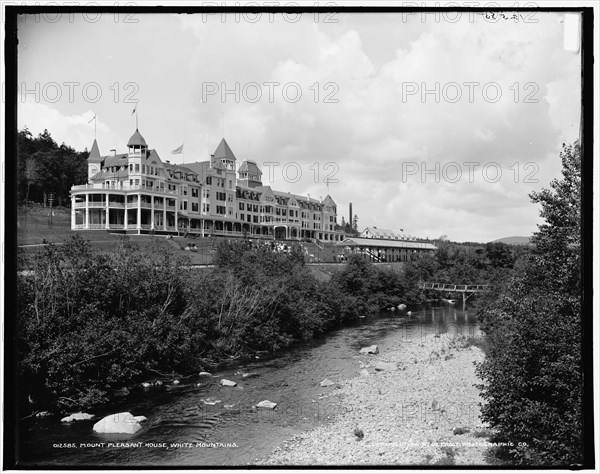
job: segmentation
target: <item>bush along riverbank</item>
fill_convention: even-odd
[[[125,237],[112,252],[96,253],[87,241],[76,235],[60,246],[48,245],[39,256],[21,255],[21,271],[18,276],[17,324],[18,376],[21,419],[33,412],[48,411],[58,414],[66,414],[108,403],[129,388],[155,381],[195,375],[224,361],[247,358],[261,352],[272,352],[304,339],[308,339],[389,306],[414,303],[407,297],[417,282],[407,283],[402,273],[376,268],[358,258],[353,258],[327,282],[317,280],[305,265],[299,247],[284,253],[244,240],[221,243],[215,254],[216,268],[197,272],[187,267],[186,262],[161,248],[148,246],[142,252]]]
[[[257,460],[258,465],[486,465],[493,461],[492,451],[497,448],[489,441],[494,434],[480,420],[480,404],[482,400],[476,387],[480,382],[475,372],[475,364],[485,359],[482,350],[473,344],[481,341],[465,336],[431,335],[408,340],[399,332],[397,350],[375,355],[362,354],[357,363],[357,377],[340,382],[341,388],[335,389],[329,394],[330,400],[338,398],[341,408],[340,413],[334,422],[296,436],[277,448],[267,459]]]

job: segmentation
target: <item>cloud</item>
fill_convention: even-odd
[[[119,25],[103,44],[91,29],[83,41],[86,72],[100,75],[116,61],[120,80],[139,83],[140,127],[148,143],[164,157],[185,140],[186,162],[207,159],[224,135],[239,159],[254,159],[267,171],[266,163],[274,163],[272,188],[323,197],[329,192],[342,210],[352,201],[362,226],[399,227],[415,235],[446,235],[457,240],[482,240],[532,232],[538,219],[537,208],[529,202],[528,193],[548,184],[560,171],[560,143],[574,140],[578,134],[580,103],[580,58],[562,50],[561,14],[536,14],[537,23],[489,22],[480,15],[462,16],[458,22],[436,21],[434,16],[381,14],[339,14],[331,25],[306,14],[299,18],[265,14],[261,16],[212,15],[144,16],[130,31]],[[90,146],[89,104],[70,108],[57,104],[25,104],[20,112],[25,122],[43,126],[73,146]],[[104,104],[99,117],[116,132],[98,130],[100,147],[122,147],[133,130],[125,104]],[[44,61],[34,55],[24,71],[44,78]],[[73,69],[74,47],[61,37],[65,61]],[[297,166],[302,172],[299,180],[285,176]],[[502,171],[497,182],[481,172]],[[407,175],[407,166],[417,166],[417,175]],[[460,180],[453,181],[455,165],[461,170]],[[469,166],[475,166],[473,180],[469,179]],[[102,84],[111,84],[111,74]]]
[[[79,151],[91,148],[93,142],[94,122],[89,123],[95,114],[91,109],[75,115],[64,115],[51,106],[37,102],[29,101],[19,104],[18,117],[18,126],[19,130],[26,128],[35,136],[47,129],[53,138],[59,145],[63,143]],[[119,149],[126,149],[126,144],[119,135],[113,132],[107,124],[97,118],[96,128],[98,141],[100,145],[100,152],[107,155],[110,151],[102,148],[102,144],[112,144]]]

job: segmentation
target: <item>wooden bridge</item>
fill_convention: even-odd
[[[430,283],[422,282],[418,285],[420,289],[434,290],[451,292],[472,293],[486,292],[488,288],[488,285],[463,285],[440,283]]]
[[[486,292],[490,285],[474,285],[452,284],[443,283],[419,282],[419,289],[437,291],[462,293],[463,311],[466,307],[466,302],[473,294]]]

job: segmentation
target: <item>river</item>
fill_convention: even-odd
[[[382,354],[388,349],[397,348],[399,331],[408,338],[431,333],[477,335],[479,331],[472,316],[456,306],[427,306],[413,311],[412,318],[400,317],[400,312],[386,312],[361,320],[354,325],[331,332],[323,337],[254,361],[230,365],[208,377],[193,376],[177,384],[135,391],[105,411],[96,411],[96,419],[65,424],[52,417],[21,423],[20,466],[78,467],[91,466],[110,467],[246,465],[269,455],[271,450],[293,435],[326,422],[343,409],[338,402],[329,401],[327,394],[333,387],[322,388],[319,383],[326,378],[334,382],[357,376],[359,371],[359,349],[377,343]],[[108,435],[95,433],[91,428],[102,416],[123,411],[149,418],[142,424],[143,428],[134,435]],[[252,407],[262,400],[269,400],[278,403],[276,410],[257,410]],[[219,383],[222,378],[237,382],[237,387],[222,387]],[[244,378],[240,373],[255,373],[254,377]]]

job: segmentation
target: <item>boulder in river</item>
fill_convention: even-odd
[[[222,386],[233,387],[237,386],[237,384],[236,382],[225,379],[222,379],[220,382],[220,383]]]
[[[400,304],[397,306],[398,310],[405,310],[407,306],[404,304]]]
[[[93,431],[100,433],[115,433],[134,434],[142,428],[140,424],[132,414],[128,412],[122,412],[104,417],[93,426]]]
[[[179,385],[180,383],[180,381],[176,379],[177,380],[175,380],[171,383],[174,385]]]
[[[95,416],[94,415],[78,412],[80,413],[75,413],[61,419],[61,422],[68,423],[75,421],[78,421],[91,419]]]
[[[320,386],[323,387],[328,387],[336,384],[327,378],[320,382]]]
[[[210,377],[211,375],[211,373],[204,371],[203,371],[198,374],[200,376],[205,376]]]
[[[259,402],[256,406],[257,408],[274,409],[277,405],[277,403],[266,400]]]
[[[397,365],[393,363],[387,362],[377,362],[374,367],[376,371],[390,371],[397,370]]]
[[[373,345],[371,346],[365,347],[360,350],[360,353],[363,354],[378,354],[379,352],[378,346],[377,345]]]
[[[366,377],[370,376],[370,374],[367,369],[363,368],[360,372],[360,375],[364,377]]]
[[[144,382],[141,384],[143,388],[148,388],[152,385],[148,382]]]

